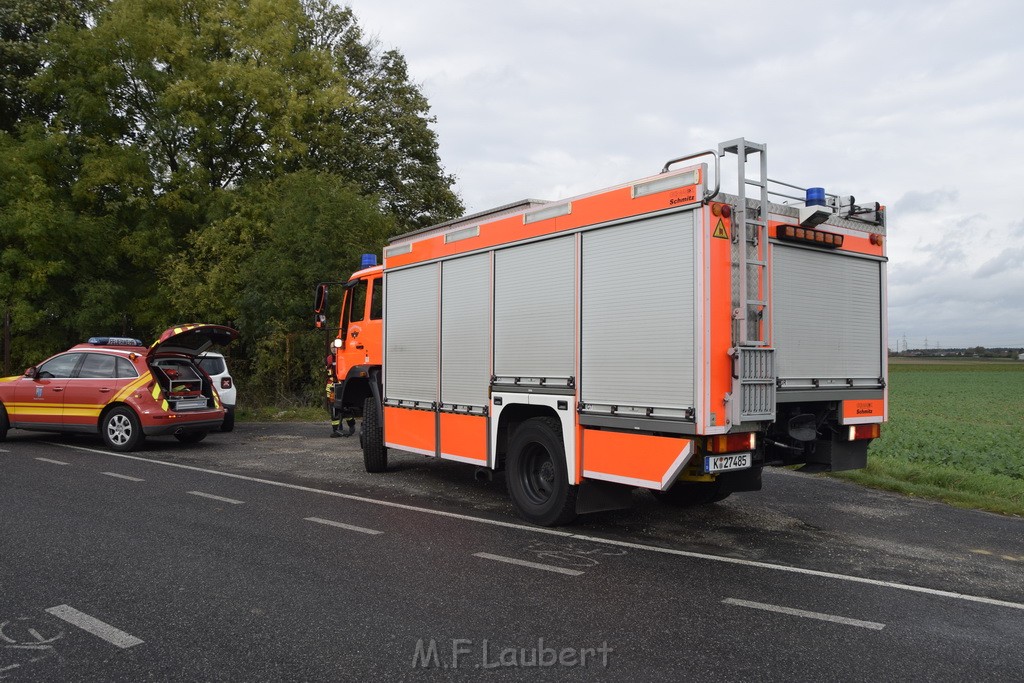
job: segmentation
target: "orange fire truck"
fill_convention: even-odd
[[[703,152],[670,160],[658,175],[559,202],[523,201],[397,237],[385,248],[383,266],[368,262],[345,283],[341,319],[328,359],[334,415],[363,418],[360,435],[366,471],[385,471],[389,448],[476,465],[481,476],[503,469],[513,504],[523,518],[541,525],[567,524],[579,513],[627,506],[636,487],[649,489],[666,502],[687,505],[715,502],[735,492],[760,490],[763,466],[801,464],[810,472],[865,467],[868,446],[887,417],[885,207],[768,179],[766,146],[738,138]],[[320,284],[316,296],[317,326],[326,327],[327,284]],[[721,190],[726,160],[735,194]]]

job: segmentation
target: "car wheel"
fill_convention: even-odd
[[[101,421],[100,431],[103,442],[112,450],[120,452],[127,452],[137,449],[145,439],[137,415],[129,408],[120,406],[114,408],[105,414]]]
[[[182,443],[191,444],[197,443],[206,438],[208,432],[204,431],[193,431],[189,432],[185,432],[174,435],[177,440]]]
[[[360,437],[363,453],[364,467],[367,472],[375,473],[384,472],[387,467],[387,450],[383,442],[383,436],[382,423],[376,402],[373,397],[369,397],[364,400],[363,418],[361,426]]]
[[[719,502],[731,495],[731,491],[723,491],[720,480],[709,482],[678,481],[666,491],[653,491],[656,499],[663,503],[677,507],[691,507]]]
[[[571,522],[576,516],[576,499],[578,487],[569,483],[560,423],[556,418],[538,418],[528,419],[518,427],[509,442],[506,466],[508,487],[512,503],[521,517],[533,523],[545,526],[556,526]]]
[[[4,406],[0,403],[0,441],[5,439],[10,426],[9,420]]]
[[[235,418],[234,413],[235,410],[234,407],[228,407],[224,420],[220,428],[220,432],[231,432],[234,427],[234,422]]]

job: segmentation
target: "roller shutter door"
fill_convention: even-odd
[[[779,377],[785,379],[836,379],[877,378],[881,376],[882,322],[881,271],[883,264],[879,261],[836,253],[825,253],[776,243],[773,247],[773,315],[777,370]]]

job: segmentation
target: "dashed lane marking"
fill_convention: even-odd
[[[135,482],[141,482],[145,481],[144,479],[130,476],[114,472],[102,472],[101,474],[112,477]]]
[[[64,621],[98,637],[120,648],[125,649],[142,644],[144,641],[104,622],[67,605],[61,605],[44,610],[48,613]]]
[[[583,574],[584,572],[576,570],[545,564],[481,552],[482,553],[474,553],[474,557],[506,563],[571,576],[578,576]]]
[[[865,621],[834,615],[774,605],[731,598],[721,601],[726,604],[796,616],[874,630],[881,630],[885,628],[885,624],[875,622]]]
[[[244,501],[229,498],[198,491],[189,491],[188,494],[209,499],[231,504],[243,504]]]
[[[47,462],[52,464],[63,465],[70,465],[70,463],[53,459],[42,457],[36,457],[35,459],[39,461]]]
[[[381,531],[353,525],[326,519],[311,517],[304,520],[307,521],[330,526],[371,535],[379,535],[385,533]]]
[[[188,465],[105,451],[68,444],[46,442],[51,445],[108,456],[116,457],[273,486],[398,509],[500,527],[517,529],[529,533],[575,539],[607,545],[695,559],[823,578],[935,596],[1020,610],[1024,610],[1024,603],[1003,600],[882,580],[811,569],[708,554],[603,538],[510,522],[494,520],[337,492]]]

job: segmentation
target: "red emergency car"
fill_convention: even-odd
[[[191,324],[169,328],[148,348],[137,338],[95,337],[26,370],[24,375],[0,379],[0,439],[4,439],[9,428],[72,433],[99,434],[109,449],[124,452],[139,448],[146,436],[172,435],[182,442],[194,443],[203,439],[209,431],[219,429],[226,413],[213,382],[195,361],[196,357],[214,345],[226,345],[238,337],[237,330],[217,325]]]

